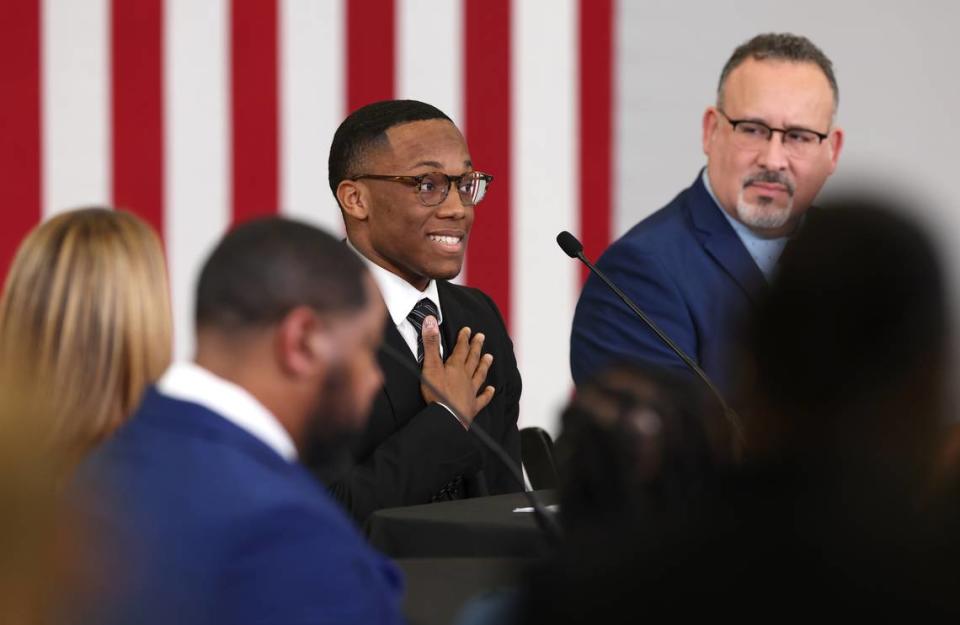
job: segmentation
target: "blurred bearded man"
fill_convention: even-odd
[[[224,623],[400,623],[401,580],[396,568],[368,546],[351,520],[300,462],[319,448],[332,448],[343,434],[362,430],[382,378],[375,356],[381,340],[385,311],[366,267],[338,240],[312,226],[273,217],[240,225],[222,240],[203,267],[196,298],[197,351],[194,363],[175,363],[146,395],[136,415],[81,468],[81,486],[93,487],[99,496],[88,508],[104,554],[119,567],[101,580],[111,584],[101,603],[106,610],[92,622],[209,625]]]

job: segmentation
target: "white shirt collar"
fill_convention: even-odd
[[[442,323],[443,317],[436,281],[431,279],[425,289],[421,291],[399,276],[378,265],[366,257],[347,240],[347,244],[367,265],[378,287],[390,315],[395,325],[399,326],[406,321],[407,317],[416,304],[423,298],[429,298],[436,306],[438,310],[438,323]]]
[[[216,413],[255,437],[289,462],[297,461],[297,452],[291,436],[270,411],[245,389],[216,375],[194,363],[180,362],[172,364],[157,383],[158,391],[171,398],[198,404]]]

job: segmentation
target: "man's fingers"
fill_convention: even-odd
[[[484,354],[472,375],[473,388],[478,391],[484,383],[493,360],[492,354]]]
[[[439,327],[436,318],[432,316],[427,316],[423,322],[421,330],[424,352],[423,370],[441,367],[443,363],[440,353],[440,340]]]
[[[477,367],[482,355],[482,348],[485,336],[481,333],[476,333],[472,338],[470,342],[470,348],[466,360],[466,370],[468,374],[471,374]]]
[[[493,386],[487,386],[480,395],[477,396],[476,404],[475,404],[477,413],[483,410],[490,402],[494,396],[495,390]]]
[[[452,358],[453,363],[459,364],[463,364],[466,360],[470,345],[470,339],[471,331],[469,327],[462,327],[458,334],[456,344],[448,359],[449,362]]]

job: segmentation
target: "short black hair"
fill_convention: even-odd
[[[367,298],[363,277],[367,270],[361,260],[341,241],[320,229],[304,223],[279,217],[270,217],[250,221],[236,227],[221,240],[205,263],[198,282],[195,313],[196,327],[233,330],[271,325],[278,322],[294,308],[305,304],[320,313],[352,312],[366,306]]]
[[[437,108],[429,104],[414,100],[386,100],[364,106],[351,113],[339,126],[334,136],[330,151],[328,165],[329,185],[335,197],[337,188],[340,182],[360,173],[358,169],[368,150],[375,145],[382,145],[386,138],[386,131],[395,126],[411,122],[439,119],[451,121],[447,115]]]
[[[730,73],[749,58],[759,61],[768,60],[775,60],[799,63],[814,63],[821,69],[829,83],[833,94],[835,111],[839,104],[839,95],[838,84],[834,73],[832,61],[824,54],[822,50],[805,37],[788,33],[768,33],[758,35],[737,47],[722,69],[718,84],[717,95],[718,106],[723,107],[723,88]]]

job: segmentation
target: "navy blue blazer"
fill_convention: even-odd
[[[701,172],[693,183],[666,206],[639,223],[609,247],[596,264],[616,284],[724,390],[733,382],[729,363],[742,322],[764,290],[766,283],[762,273],[702,182]],[[584,287],[577,305],[572,329],[570,359],[574,381],[579,384],[612,362],[629,361],[685,369],[683,363],[598,279],[591,275]]]
[[[217,414],[195,404],[170,398],[151,388],[133,419],[80,467],[76,485],[80,493],[97,493],[85,506],[98,546],[98,560],[115,565],[104,574],[112,590],[106,613],[96,616],[97,623],[232,624],[400,623],[401,578],[397,568],[367,545],[350,519],[301,464],[287,462],[265,444]]]

